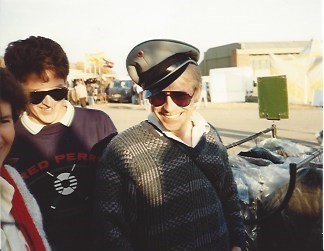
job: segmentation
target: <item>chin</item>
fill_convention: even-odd
[[[173,131],[178,131],[181,127],[182,126],[177,123],[176,124],[170,123],[163,123],[163,125],[167,130],[172,132]]]
[[[55,117],[49,116],[51,117],[46,116],[46,117],[41,116],[43,117],[39,117],[39,121],[40,121],[44,124],[46,125],[55,123]]]

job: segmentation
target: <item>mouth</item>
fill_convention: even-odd
[[[167,119],[172,120],[178,119],[182,114],[183,113],[179,113],[175,114],[162,114],[160,115]]]
[[[46,112],[50,112],[54,109],[52,107],[42,106],[44,107],[39,107],[40,110]]]

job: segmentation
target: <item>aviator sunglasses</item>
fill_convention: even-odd
[[[177,106],[181,107],[185,107],[189,105],[193,96],[195,92],[195,90],[192,95],[189,95],[188,93],[180,91],[168,91],[166,92],[162,92],[153,96],[150,97],[149,100],[152,105],[156,107],[163,105],[166,102],[167,96],[170,96],[173,101]]]
[[[49,95],[55,100],[58,101],[66,98],[67,97],[68,89],[64,87],[60,88],[57,88],[45,91],[36,91],[30,92],[30,102],[33,104],[37,104],[41,103],[46,96]]]

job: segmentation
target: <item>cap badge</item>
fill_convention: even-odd
[[[144,52],[141,50],[139,50],[137,54],[138,57],[143,57],[144,56]]]

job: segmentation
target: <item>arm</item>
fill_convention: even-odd
[[[244,250],[245,246],[245,228],[243,222],[237,189],[237,186],[235,182],[231,168],[228,161],[228,157],[225,149],[222,157],[224,161],[224,171],[222,179],[220,179],[219,190],[218,189],[223,206],[224,212],[230,235],[230,239],[232,247],[232,251]]]
[[[91,152],[92,153],[99,157],[101,157],[102,154],[105,149],[109,143],[117,134],[117,130],[113,122],[109,116],[103,112],[101,111],[96,111],[96,116],[97,117],[93,118],[93,123],[95,123],[94,127],[96,131],[95,130],[98,140],[98,142],[92,147]]]
[[[113,133],[101,140],[92,147],[91,152],[92,153],[97,156],[100,157],[102,154],[104,150],[109,143],[117,134],[117,132],[116,132],[114,133]]]
[[[122,151],[119,151],[113,144],[108,147],[103,156],[98,168],[96,180],[95,209],[95,250],[132,250],[130,225],[128,221],[128,213],[127,205],[129,205],[127,200],[128,196],[127,193],[128,181],[127,174],[123,173],[126,169],[121,164],[123,156],[121,156]]]

